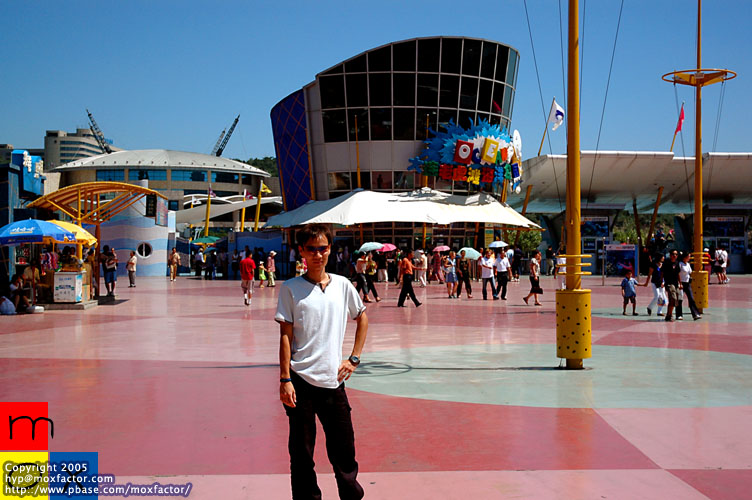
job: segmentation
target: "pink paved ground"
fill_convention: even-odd
[[[278,288],[257,290],[251,309],[243,306],[238,282],[209,282],[182,278],[174,285],[163,279],[140,279],[137,289],[121,288],[118,303],[83,312],[49,311],[44,314],[0,318],[0,401],[48,401],[56,432],[50,446],[52,451],[98,451],[100,472],[131,477],[145,483],[168,476],[172,483],[191,481],[195,485],[189,498],[289,498],[286,418],[278,400],[278,327],[272,320]],[[389,396],[350,389],[361,478],[369,498],[399,499],[404,498],[750,498],[752,489],[752,407],[745,405],[691,408],[665,408],[657,401],[654,408],[549,408],[463,403]],[[524,282],[510,285],[509,301],[482,301],[478,289],[473,300],[447,300],[442,285],[417,291],[425,307],[396,309],[396,289],[379,285],[384,302],[369,305],[370,332],[364,353],[421,347],[478,344],[554,344],[554,294],[545,293],[542,308],[525,307],[520,298],[528,291]],[[752,331],[744,313],[752,297],[752,278],[734,277],[730,286],[710,286],[711,310],[704,320],[672,323],[594,316],[593,341],[595,345],[655,347],[752,354]],[[599,279],[590,281],[594,311],[608,307],[620,312],[619,290],[614,280],[601,287]],[[336,498],[336,487],[320,441],[316,461],[325,498]],[[644,292],[639,300],[641,313],[648,301]],[[552,289],[551,278],[544,278],[544,288]],[[349,350],[353,330],[345,340]],[[705,376],[714,377],[711,365]]]

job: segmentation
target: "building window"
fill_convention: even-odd
[[[368,105],[367,78],[367,74],[346,74],[347,98],[347,107],[364,107]]]
[[[347,141],[346,111],[342,110],[338,110],[336,111],[322,111],[322,116],[324,136],[325,142],[343,142]]]
[[[371,126],[371,141],[384,140],[392,140],[392,108],[371,108],[370,112]]]
[[[341,74],[336,76],[324,76],[319,78],[319,83],[322,109],[336,108],[345,107],[344,97],[345,95],[344,88],[344,78]]]
[[[393,186],[392,181],[392,171],[372,171],[371,174],[372,180],[371,184],[373,189],[378,190],[384,190],[391,191]]]
[[[242,184],[247,185],[253,185],[254,183],[254,179],[256,176],[249,174],[242,174]]]
[[[502,113],[501,109],[503,105],[504,101],[504,94],[506,86],[502,83],[496,82],[494,85],[492,101],[492,105],[493,113]]]
[[[456,123],[462,127],[467,128],[476,125],[475,118],[475,112],[469,111],[460,110],[458,118]]]
[[[510,51],[508,64],[507,71],[507,76],[505,81],[510,85],[513,85],[515,80],[516,75],[516,71],[517,53],[513,51]]]
[[[348,191],[351,189],[350,180],[351,182],[350,175],[351,176],[350,172],[338,172],[334,173],[329,173],[328,176],[329,191]]]
[[[440,107],[452,108],[456,109],[458,106],[459,82],[459,77],[451,75],[441,75],[440,100]]]
[[[425,39],[423,40],[418,40],[418,71],[425,72],[439,72],[440,48],[440,39]]]
[[[368,53],[368,72],[386,71],[385,72],[391,71],[391,45],[387,45],[386,47],[374,50]]]
[[[357,140],[360,141],[369,141],[368,110],[366,109],[348,109],[349,140],[353,142],[356,140],[356,135],[355,133],[356,129],[355,125],[357,116]]]
[[[237,184],[239,180],[238,174],[234,173],[226,172],[211,172],[211,176],[212,182],[226,183],[230,183]]]
[[[512,95],[512,91],[511,87],[507,86],[505,92],[502,111],[502,114],[507,117],[511,116]]]
[[[457,111],[452,109],[441,109],[439,114],[438,126],[444,130],[450,119],[454,121],[455,125],[457,122]]]
[[[495,75],[495,79],[498,81],[506,81],[506,76],[507,64],[510,51],[508,47],[499,46],[497,56]]]
[[[206,172],[202,170],[171,170],[171,180],[174,182],[206,182]]]
[[[437,130],[438,123],[437,121],[438,115],[436,109],[422,109],[418,108],[416,115],[416,140],[425,140],[428,134],[430,134],[429,129]]]
[[[166,181],[167,179],[167,174],[166,170],[158,170],[136,169],[129,169],[129,181],[143,180]]]
[[[364,54],[352,60],[345,63],[345,73],[362,72],[366,72],[366,55]]]
[[[481,42],[476,40],[464,40],[464,46],[462,64],[462,74],[476,76],[480,73],[479,72],[481,57]]]
[[[370,106],[389,106],[392,104],[391,99],[391,74],[369,74],[369,84]]]
[[[418,106],[435,107],[437,106],[439,85],[439,79],[438,75],[432,74],[418,74],[417,83],[417,102]]]
[[[481,59],[481,68],[480,75],[485,78],[493,79],[494,75],[496,59],[497,45],[484,41]]]
[[[124,170],[120,169],[111,169],[109,170],[96,170],[96,181],[125,181]]]
[[[179,200],[168,200],[168,210],[174,211],[178,211],[180,207],[180,203]]]
[[[361,171],[360,180],[360,188],[367,190],[371,190],[371,178],[368,171]],[[352,184],[352,188],[355,189],[359,187],[358,184],[357,171],[353,171],[351,174]]]
[[[477,109],[481,111],[495,111],[491,102],[492,96],[493,82],[486,80],[481,79],[479,83],[478,98]]]
[[[442,41],[441,64],[441,73],[460,73],[460,65],[462,54],[462,40],[453,38],[444,38]]]
[[[405,71],[414,72],[416,65],[416,45],[414,40],[393,45],[393,71]]]
[[[393,110],[394,116],[394,140],[414,140],[415,131],[414,127],[415,121],[415,115],[414,117],[415,110],[412,108],[396,108]]]
[[[136,252],[139,258],[149,258],[151,255],[153,250],[150,244],[145,242],[141,242],[137,247]]]
[[[410,190],[414,189],[415,185],[415,175],[411,172],[395,172],[395,189],[400,190]]]
[[[415,74],[407,74],[395,73],[393,76],[393,83],[394,91],[393,102],[395,106],[414,106],[415,102]]]
[[[462,77],[460,100],[460,107],[467,109],[476,109],[478,89],[478,78]]]

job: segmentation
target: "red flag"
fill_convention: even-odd
[[[492,100],[492,102],[493,106],[496,111],[496,112],[501,113],[502,111],[501,107],[494,101],[496,100]]]
[[[216,197],[216,194],[214,192],[211,187],[208,188],[209,194],[209,196],[212,198]]]
[[[684,112],[684,104],[682,104],[682,105],[677,125],[675,132],[675,135],[681,131],[682,129],[682,125],[685,117]]]
[[[246,193],[245,198],[246,200],[250,200],[254,199],[254,196],[250,193]]]

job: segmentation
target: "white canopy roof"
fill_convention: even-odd
[[[215,203],[213,200],[210,210],[210,219],[244,208],[255,207],[257,203],[257,198],[249,200],[242,201],[242,195],[240,195],[241,201],[226,203]],[[176,212],[176,224],[184,223],[193,224],[205,222],[206,210],[205,201],[203,204],[182,210]],[[272,203],[281,205],[281,197],[263,197],[261,200],[261,205]],[[253,214],[251,214],[251,220],[252,220]]]
[[[176,168],[195,169],[199,167],[216,171],[222,171],[255,175],[263,177],[270,177],[270,174],[260,169],[244,163],[229,159],[205,154],[161,149],[151,149],[147,150],[128,150],[94,156],[70,162],[56,168],[55,171],[69,171],[78,169],[101,168],[141,168],[145,169],[162,168]]]
[[[330,223],[342,225],[381,222],[422,222],[444,225],[459,222],[476,222],[535,229],[541,229],[539,226],[489,195],[482,193],[466,197],[447,194],[427,188],[423,188],[409,193],[383,193],[358,189],[334,199],[318,201],[311,201],[296,209],[268,218],[267,226],[291,227],[311,223]]]

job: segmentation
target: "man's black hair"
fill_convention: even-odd
[[[332,245],[332,235],[329,227],[323,224],[316,223],[312,224],[308,224],[296,233],[296,241],[298,246],[303,247],[307,242],[320,236],[326,237],[328,244]]]

